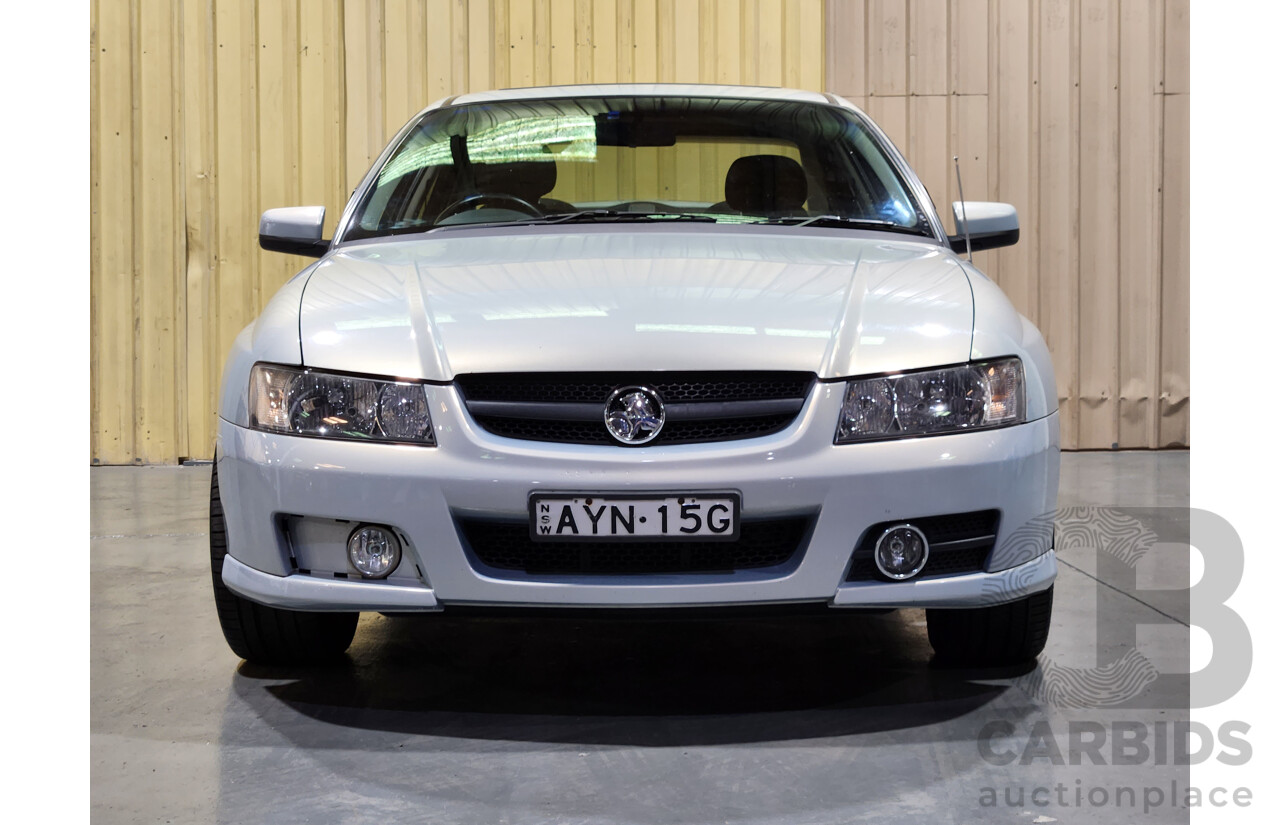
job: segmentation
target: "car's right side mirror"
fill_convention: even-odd
[[[259,244],[264,250],[298,254],[317,258],[323,256],[330,248],[330,241],[323,239],[325,206],[305,206],[267,209],[261,216],[259,228]]]
[[[1019,239],[1020,230],[1016,208],[1011,204],[995,202],[955,201],[952,205],[957,234],[949,237],[950,246],[956,252],[965,253],[971,244],[972,252],[1014,245]],[[968,245],[965,234],[966,224],[969,231]]]

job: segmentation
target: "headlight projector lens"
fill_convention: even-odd
[[[886,529],[877,542],[874,555],[878,569],[886,576],[895,580],[904,580],[914,577],[923,569],[928,559],[929,549],[927,540],[920,530],[908,524],[901,524]]]
[[[353,532],[348,541],[348,556],[355,569],[368,578],[386,578],[397,566],[401,557],[401,548],[398,540],[389,528],[372,525],[362,525]]]

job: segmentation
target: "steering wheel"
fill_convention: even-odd
[[[490,204],[512,208],[531,217],[544,217],[545,213],[540,209],[527,201],[513,195],[497,193],[477,193],[462,198],[444,207],[436,217],[436,223],[468,208],[477,208],[481,205]]]

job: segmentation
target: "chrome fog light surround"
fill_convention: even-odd
[[[874,553],[875,562],[880,572],[891,579],[900,581],[912,578],[921,572],[927,563],[929,552],[929,544],[923,533],[917,527],[904,523],[887,528],[876,542]]]
[[[375,579],[385,578],[396,569],[401,559],[401,550],[400,543],[391,528],[378,525],[362,524],[351,533],[347,543],[348,557],[353,567],[365,577]]]

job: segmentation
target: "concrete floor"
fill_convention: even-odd
[[[1155,530],[1161,540],[1139,561],[1059,541],[1061,564],[1050,644],[1036,667],[1018,672],[952,671],[931,665],[923,612],[697,623],[540,620],[363,617],[346,666],[327,670],[264,670],[239,662],[222,640],[209,591],[207,546],[208,467],[92,469],[91,796],[94,822],[766,823],[1187,822],[1187,809],[1160,805],[1143,814],[1144,787],[1187,786],[1188,768],[1111,752],[1117,724],[1131,723],[1157,738],[1159,724],[1187,718],[1186,681],[1170,675],[1188,670],[1187,554],[1185,540],[1189,455],[1185,453],[1074,453],[1063,456],[1062,507],[1116,508],[1106,523]],[[1112,732],[1098,765],[1089,753],[1072,761],[1068,739],[1072,724]],[[992,740],[993,751],[1020,753],[1031,743],[1029,764],[994,765],[978,749],[984,730],[1007,723],[1009,734]],[[1114,799],[1121,786],[1135,787],[1136,809]],[[1100,787],[1109,801],[1092,807],[1087,795]],[[995,806],[984,805],[984,787],[997,794]]]

